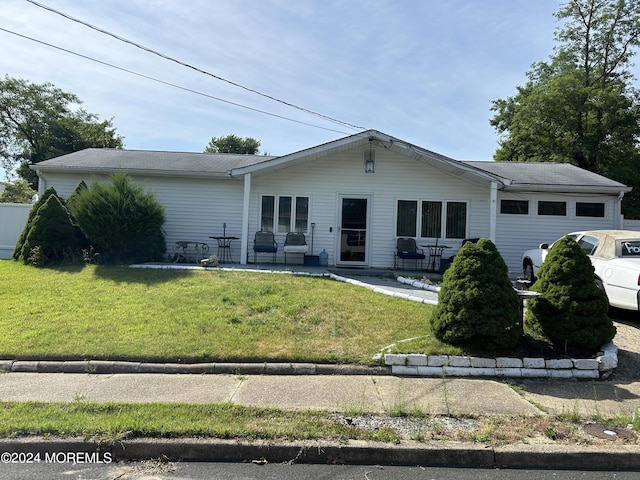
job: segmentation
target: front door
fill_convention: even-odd
[[[369,205],[368,197],[357,197],[345,196],[340,198],[340,224],[338,254],[339,264],[343,265],[364,266],[368,265],[368,227]]]

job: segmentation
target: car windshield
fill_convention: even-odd
[[[620,256],[625,257],[635,256],[636,257],[640,256],[640,240],[624,240],[620,242],[621,246],[620,250]]]
[[[586,235],[585,235],[577,242],[581,248],[587,255],[591,255],[597,247],[599,242],[596,238]]]

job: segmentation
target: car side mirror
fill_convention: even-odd
[[[549,248],[549,244],[547,243],[541,243],[539,246],[540,249],[544,249],[545,250]]]

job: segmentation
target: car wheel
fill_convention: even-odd
[[[523,279],[528,282],[533,283],[535,280],[532,263],[529,262],[524,265],[523,270]]]

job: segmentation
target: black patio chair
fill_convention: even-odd
[[[416,261],[416,268],[418,260],[420,260],[420,268],[422,269],[424,260],[426,257],[423,250],[418,248],[417,247],[415,239],[411,238],[398,238],[397,241],[394,263],[394,268],[398,269],[398,258],[402,259],[402,267],[404,270],[404,261],[408,259]]]
[[[255,233],[253,249],[254,253],[254,264],[256,263],[257,253],[271,253],[273,256],[273,263],[276,264],[276,256],[278,245],[272,232],[260,231]]]

